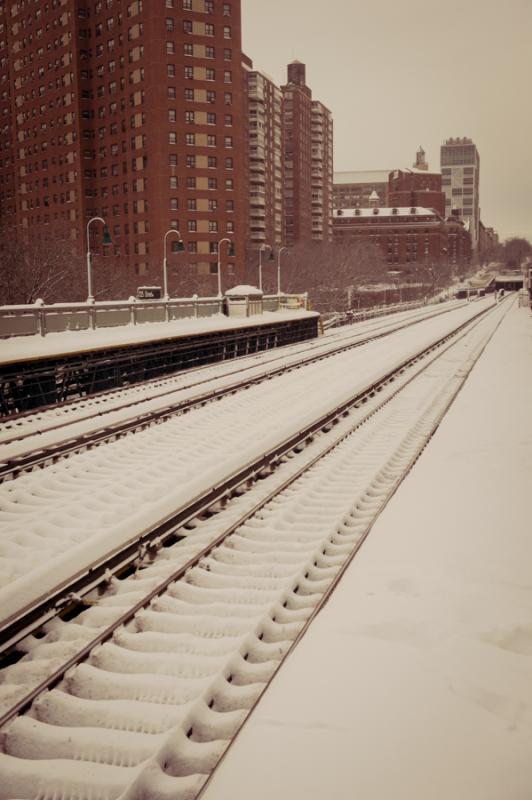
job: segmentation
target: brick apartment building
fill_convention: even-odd
[[[106,247],[101,244],[102,225],[91,225],[91,250],[109,271],[120,263],[131,277],[129,289],[161,273],[164,233],[171,228],[179,229],[187,252],[171,255],[177,248],[177,237],[168,239],[169,264],[193,264],[199,274],[216,273],[217,242],[226,236],[234,242],[237,258],[231,258],[224,244],[222,261],[225,286],[239,280],[248,224],[245,159],[244,74],[242,69],[240,0],[50,0],[46,2],[0,0],[0,108],[2,136],[0,155],[0,210],[2,221],[24,236],[38,229],[67,237],[80,253],[86,250],[86,222],[93,216],[105,217],[114,243]]]
[[[244,78],[247,89],[247,113],[248,135],[247,143],[248,159],[249,211],[248,234],[248,257],[254,262],[258,260],[258,251],[263,244],[277,249],[283,244],[283,140],[282,117],[282,92],[265,73],[253,69],[252,62],[244,57]]]
[[[287,66],[287,84],[281,87],[283,96],[284,198],[284,243],[289,246],[302,241],[319,240],[331,241],[332,236],[332,224],[333,126],[331,112],[320,101],[313,101],[311,89],[306,85],[306,66],[297,60]]]
[[[376,244],[381,248],[384,258],[390,269],[399,269],[412,272],[424,268],[436,268],[441,265],[448,265],[452,268],[468,264],[471,254],[470,236],[461,220],[457,218],[445,221],[437,212],[428,207],[409,207],[335,209],[333,219],[335,241],[341,243],[352,240],[363,240],[370,244]]]
[[[407,170],[394,170],[389,175],[387,193],[389,207],[419,206],[435,210],[441,217],[445,217],[445,194],[442,190],[442,177],[440,173],[431,173],[426,170],[411,169]]]

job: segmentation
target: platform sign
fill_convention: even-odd
[[[160,286],[142,286],[137,288],[137,294],[136,296],[138,300],[145,300],[162,299],[162,290]]]

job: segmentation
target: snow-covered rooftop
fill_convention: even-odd
[[[421,207],[412,207],[398,207],[394,208],[388,207],[374,208],[365,208],[335,209],[333,212],[333,218],[358,217],[385,217],[410,216],[419,215],[437,217],[437,213],[432,209]]]
[[[350,171],[344,172],[335,172],[333,178],[333,184],[361,184],[365,183],[369,184],[380,183],[387,183],[389,174],[392,170],[385,170]]]

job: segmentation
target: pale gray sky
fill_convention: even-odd
[[[257,68],[266,71],[279,85],[285,82],[286,64],[296,58],[307,64],[307,82],[315,96],[333,111],[335,130],[335,170],[382,169],[410,166],[420,143],[424,147],[430,167],[439,169],[439,147],[446,137],[470,136],[479,149],[481,217],[485,225],[496,227],[502,239],[518,235],[532,239],[532,0],[330,0],[242,0],[243,46]]]

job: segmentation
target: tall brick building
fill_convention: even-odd
[[[284,242],[288,245],[313,239],[329,241],[332,237],[333,126],[331,112],[318,101],[313,101],[311,89],[306,85],[306,66],[297,60],[287,67],[287,84],[282,87],[283,99],[284,167]]]
[[[248,223],[245,151],[241,146],[245,133],[240,0],[55,0],[42,2],[0,0],[0,107],[2,134],[0,157],[0,211],[3,221],[23,235],[38,229],[65,234],[80,253],[86,250],[86,221],[95,215],[105,217],[114,243],[108,247],[101,246],[101,225],[91,226],[91,248],[111,270],[119,263],[127,268],[132,286],[161,271],[164,233],[170,228],[178,228],[187,251],[175,256],[175,264],[191,263],[200,274],[216,273],[217,241],[226,236],[235,242],[236,258],[229,257],[224,245],[223,270],[231,282],[238,281],[237,266],[242,264]],[[169,251],[177,247],[169,240]]]
[[[248,248],[250,258],[258,259],[257,252],[262,245],[268,245],[273,248],[281,247],[283,240],[283,140],[282,117],[282,92],[265,73],[254,69],[250,60],[244,58],[244,79],[247,90],[248,156],[249,205]]]
[[[420,169],[413,168],[406,170],[394,170],[389,174],[387,195],[389,206],[421,206],[427,208],[434,209],[440,216],[445,217],[445,194],[442,189],[442,177],[440,173],[429,172],[428,168]]]

